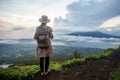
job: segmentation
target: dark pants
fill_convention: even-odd
[[[46,73],[47,72],[49,67],[49,57],[44,57],[46,58],[40,57],[40,66],[41,72],[44,72],[44,69]]]

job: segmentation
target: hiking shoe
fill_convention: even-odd
[[[44,72],[44,75],[47,76],[48,72]]]
[[[41,76],[44,76],[44,72],[41,72]]]

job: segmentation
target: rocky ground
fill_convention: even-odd
[[[36,73],[34,79],[32,80],[113,80],[110,76],[110,72],[117,67],[120,66],[120,65],[118,65],[120,62],[120,49],[117,50],[113,53],[116,53],[106,58],[104,58],[96,60],[92,60],[86,61],[87,62],[81,64],[77,64],[67,69],[60,71],[56,72],[58,71],[54,71],[48,72],[50,73],[46,76],[42,77],[40,74],[40,72]]]

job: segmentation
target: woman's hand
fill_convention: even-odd
[[[50,38],[53,39],[54,37],[52,32],[50,32]]]
[[[35,32],[33,40],[34,39],[36,42],[38,39],[38,38],[36,34]]]

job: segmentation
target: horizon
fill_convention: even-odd
[[[107,35],[113,36],[120,37],[119,35],[115,35],[113,34],[107,33],[100,31],[96,31],[98,30],[94,31],[75,31],[67,33],[63,35],[59,35],[62,36],[64,36],[72,33],[81,32],[86,33],[91,32],[89,33],[95,32],[93,33],[97,32]],[[0,38],[1,39],[34,39],[32,37],[26,38],[11,38],[7,37],[9,38]],[[105,38],[107,37],[102,37]],[[57,37],[59,37],[58,35]],[[84,35],[83,37],[85,37]],[[112,38],[111,36],[110,38]],[[87,36],[86,35],[86,37],[87,37]],[[92,36],[91,35],[91,37],[92,37]],[[93,38],[94,38],[94,37],[93,36]],[[99,37],[98,36],[98,38],[99,38]]]

